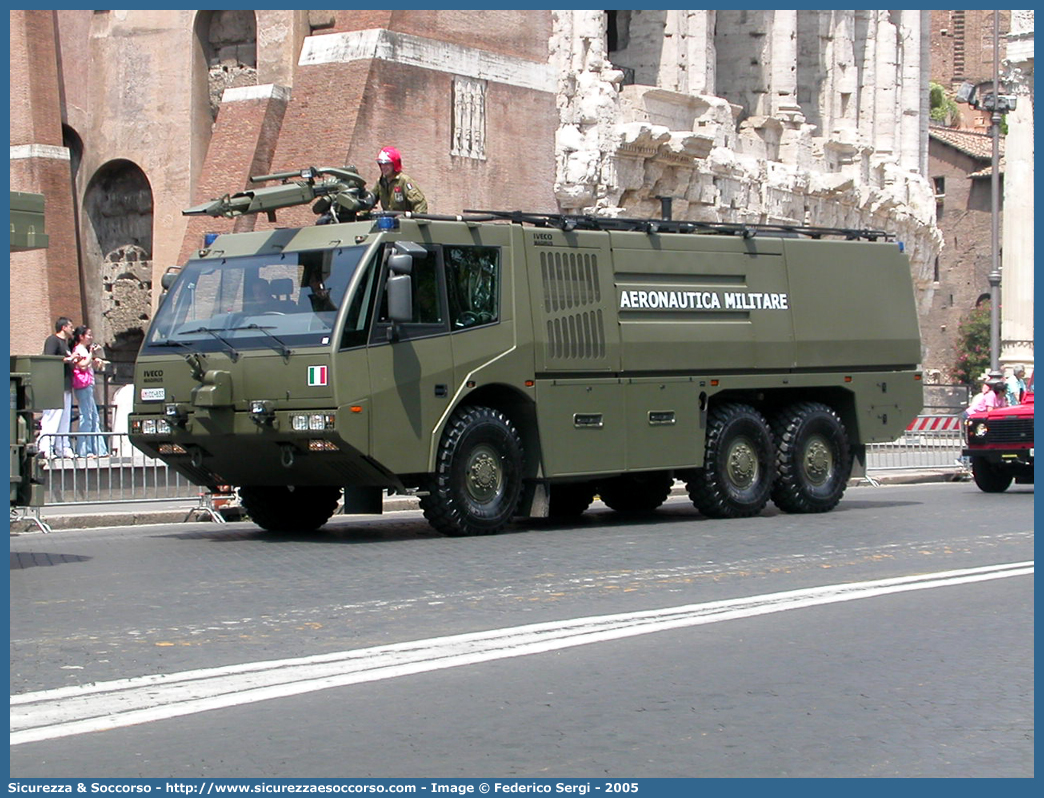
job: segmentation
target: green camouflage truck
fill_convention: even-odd
[[[343,499],[343,512],[379,512],[384,492],[418,494],[424,514],[436,531],[455,536],[496,533],[517,516],[575,516],[597,497],[616,512],[653,511],[681,479],[698,511],[714,519],[760,514],[770,499],[785,512],[825,512],[837,505],[851,476],[865,466],[865,444],[895,440],[922,407],[919,334],[909,264],[900,244],[880,232],[465,210],[462,216],[375,214],[362,220],[220,235],[181,268],[157,311],[136,361],[132,443],[201,486],[234,485],[251,520],[268,530],[313,530],[325,524]],[[271,209],[261,188],[186,211],[228,216]],[[274,189],[309,196],[308,181]]]

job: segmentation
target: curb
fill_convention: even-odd
[[[72,514],[50,513],[41,515],[43,520],[52,530],[69,530],[124,526],[178,524],[190,521],[210,521],[204,513],[196,512],[198,505],[186,503],[183,507],[175,509],[105,512],[91,512]],[[866,477],[849,480],[848,488],[869,487],[875,485],[902,485],[968,481],[967,475],[951,470],[891,472],[872,475],[872,481]],[[404,496],[391,496],[384,499],[383,512],[418,510],[419,498]],[[40,531],[30,522],[12,522],[11,535]],[[230,522],[242,520],[238,507],[231,507],[224,513]],[[686,496],[687,492],[684,486],[676,484],[671,492],[671,496]]]

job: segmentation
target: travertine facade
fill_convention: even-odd
[[[1003,72],[1011,91],[1018,99],[1017,109],[1009,114],[1007,119],[1006,154],[1007,167],[1004,183],[1005,224],[1002,233],[1001,349],[1000,362],[1007,369],[1016,364],[1025,364],[1028,373],[1034,369],[1034,238],[1035,228],[1034,205],[1034,40],[1033,33],[1034,11],[1011,11],[1011,30],[1007,40],[1007,54]]]
[[[265,219],[216,220],[181,217],[181,208],[246,186],[247,175],[302,167],[357,164],[364,175],[375,180],[374,154],[386,143],[402,148],[407,172],[423,187],[434,213],[486,208],[660,216],[660,197],[673,197],[673,218],[882,228],[896,233],[910,250],[919,287],[926,287],[940,241],[927,179],[927,12],[907,11],[87,11],[12,11],[12,188],[47,191],[51,250],[12,256],[12,303],[33,306],[22,323],[12,323],[12,350],[36,351],[54,315],[83,316],[132,355],[134,338],[148,321],[160,274],[199,246],[205,232],[266,226]],[[304,207],[280,214],[279,225],[308,224],[314,217]],[[48,276],[45,286],[28,286],[42,265]]]

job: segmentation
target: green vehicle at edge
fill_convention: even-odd
[[[696,509],[712,518],[756,516],[770,500],[787,513],[825,512],[837,505],[851,476],[865,468],[865,444],[895,440],[922,407],[919,334],[909,264],[900,244],[880,232],[467,210],[460,216],[377,214],[359,221],[221,235],[181,268],[156,314],[136,361],[132,443],[201,486],[236,485],[251,520],[268,530],[309,531],[324,525],[343,498],[343,512],[379,512],[383,493],[416,493],[432,527],[447,535],[495,534],[517,516],[576,516],[597,496],[616,512],[649,512],[666,500],[675,479],[685,481]],[[316,176],[337,171],[308,169],[296,183],[285,172],[281,186],[245,192],[185,212],[231,216],[299,204],[320,195]],[[368,211],[350,198],[342,206]]]

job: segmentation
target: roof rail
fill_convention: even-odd
[[[527,224],[539,227],[551,227],[562,230],[625,231],[653,233],[689,233],[723,235],[739,235],[745,238],[763,235],[820,239],[824,237],[841,237],[847,240],[890,241],[895,240],[894,234],[879,230],[836,228],[778,224],[746,224],[673,220],[599,217],[588,215],[580,215],[465,209],[462,213],[481,215],[487,220],[504,220],[519,224]]]

